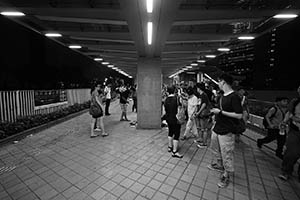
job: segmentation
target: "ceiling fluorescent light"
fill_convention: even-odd
[[[62,37],[62,35],[58,33],[46,33],[45,36],[50,37]]]
[[[231,50],[228,48],[219,48],[216,50],[223,52],[227,52]]]
[[[256,39],[252,36],[241,36],[237,38],[240,40],[251,40]]]
[[[290,19],[295,18],[299,15],[295,14],[278,14],[274,16],[273,17],[273,18],[278,19]]]
[[[110,63],[108,62],[102,62],[103,65],[108,65]]]
[[[94,58],[95,61],[103,61],[103,59],[101,58]]]
[[[198,66],[198,64],[196,63],[192,63],[191,66]]]
[[[106,67],[112,68],[115,66],[113,65],[109,64],[111,65],[109,65]]]
[[[69,48],[74,49],[79,49],[83,47],[79,45],[78,45],[70,45]]]
[[[147,32],[148,30],[148,45],[151,45],[152,43],[152,38],[153,24],[152,22],[148,22],[147,27],[148,27]]]
[[[203,60],[197,60],[198,63],[205,63],[207,61]]]
[[[153,0],[146,0],[147,8],[147,13],[152,13],[153,9]]]
[[[25,14],[21,12],[15,11],[3,11],[5,12],[1,12],[0,14],[4,16],[18,17],[19,16],[25,16]]]
[[[192,67],[193,66],[189,65],[185,67],[188,69],[191,69]]]
[[[215,58],[217,56],[215,55],[207,55],[204,57],[209,58]]]

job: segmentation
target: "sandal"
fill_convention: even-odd
[[[181,158],[183,158],[183,155],[178,153],[179,152],[173,152],[172,150],[172,157]]]
[[[173,147],[168,146],[168,152],[172,152],[173,151]]]

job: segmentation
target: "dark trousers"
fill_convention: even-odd
[[[106,99],[105,111],[105,115],[109,114],[109,108],[111,99]]]
[[[300,132],[298,131],[291,130],[288,134],[287,142],[286,146],[287,148],[284,155],[282,165],[282,170],[287,173],[290,174],[292,174],[294,165],[300,157],[300,145],[299,147],[300,141]],[[300,172],[298,168],[298,176],[300,176]]]
[[[137,98],[133,97],[133,103],[132,107],[132,111],[133,113],[135,109],[137,113]]]
[[[275,139],[277,140],[277,144],[276,155],[279,156],[277,155],[281,156],[283,151],[283,149],[286,139],[286,135],[280,135],[279,133],[279,129],[268,129],[268,132],[266,137],[262,139],[259,140],[260,143],[263,144],[269,143],[275,140]]]

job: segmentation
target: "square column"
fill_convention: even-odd
[[[162,83],[161,58],[138,58],[137,75],[137,103],[138,111],[137,115],[138,129],[161,129],[161,119],[162,97],[161,98]]]

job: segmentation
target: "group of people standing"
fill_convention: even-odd
[[[183,155],[178,152],[178,145],[181,127],[181,125],[178,121],[178,108],[185,106],[187,110],[188,120],[187,118],[186,128],[182,138],[184,140],[188,139],[188,135],[192,132],[192,134],[195,138],[194,142],[196,143],[198,148],[206,148],[208,145],[208,140],[210,135],[210,147],[214,153],[211,164],[207,168],[221,172],[221,177],[218,183],[218,187],[225,187],[229,184],[230,176],[234,172],[233,157],[233,153],[235,141],[235,135],[243,117],[243,112],[242,99],[239,94],[232,89],[233,79],[230,75],[223,73],[218,80],[218,86],[220,91],[218,97],[213,98],[212,95],[209,99],[204,83],[197,83],[194,87],[190,86],[184,91],[180,88],[173,86],[168,87],[167,90],[168,95],[164,102],[165,114],[163,117],[167,122],[169,131],[168,136],[168,151],[171,152],[173,157],[183,158]]]

